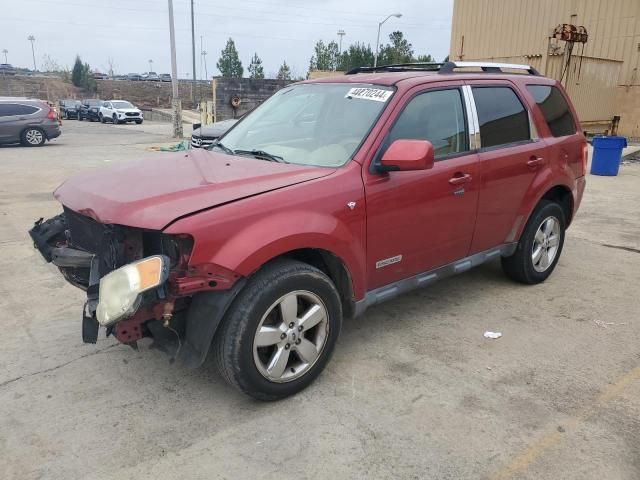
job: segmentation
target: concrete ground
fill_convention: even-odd
[[[143,348],[138,352],[102,337],[95,346],[80,342],[80,316],[84,293],[65,283],[54,268],[44,263],[25,235],[33,220],[60,211],[50,192],[73,172],[142,156],[146,147],[169,142],[168,125],[116,126],[68,121],[61,138],[41,148],[1,147],[0,154],[0,303],[2,334],[0,338],[0,479],[100,479],[335,478],[640,479],[640,191],[640,164],[624,165],[618,178],[590,177],[583,205],[568,235],[560,264],[546,283],[528,288],[506,280],[496,262],[384,304],[345,324],[333,360],[318,381],[300,395],[275,403],[259,403],[237,393],[219,377],[210,361],[194,372],[170,365],[163,354]],[[499,340],[483,339],[485,329],[504,333]]]

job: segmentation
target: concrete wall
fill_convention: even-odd
[[[169,82],[158,82],[115,80],[96,80],[98,89],[96,97],[107,100],[114,99],[121,99],[129,101],[140,107],[150,107],[171,108],[172,84]],[[179,93],[184,108],[192,108],[191,93],[193,87],[196,100],[200,98],[203,100],[212,100],[211,82],[197,82],[194,88],[190,81],[179,81]]]
[[[269,79],[257,80],[245,78],[233,78],[217,77],[212,80],[215,87],[214,114],[216,121],[239,117],[257,106],[279,90],[292,82],[285,80],[279,80]],[[238,108],[234,108],[231,104],[231,99],[236,96],[240,98],[240,104]]]
[[[17,75],[13,76],[8,76],[0,75],[0,96],[12,96],[36,98],[53,102],[57,102],[60,98],[82,98],[82,92],[71,84],[63,81],[57,77],[37,77]]]
[[[451,60],[498,60],[508,58],[515,62],[532,64],[548,76],[559,79],[561,61],[566,43],[555,39],[549,44],[548,38],[554,26],[563,23],[585,26],[590,36],[583,49],[578,43],[574,47],[569,79],[563,81],[583,121],[592,122],[616,115],[621,115],[620,133],[632,137],[639,137],[640,110],[629,106],[635,104],[640,84],[638,69],[640,65],[640,0],[454,0],[454,6],[450,50]],[[582,57],[582,66],[579,77],[576,73],[580,67],[580,57]]]

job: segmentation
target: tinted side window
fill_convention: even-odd
[[[451,89],[426,92],[418,95],[411,100],[401,113],[391,130],[388,141],[389,146],[396,139],[412,139],[429,140],[433,145],[436,159],[451,154],[467,151],[467,133],[461,95],[459,89]]]
[[[13,112],[15,108],[15,104],[0,103],[0,117],[15,115]]]
[[[513,90],[508,87],[472,87],[480,126],[481,143],[483,148],[530,140],[530,131],[528,115],[526,110]]]
[[[565,99],[561,93],[556,87],[541,85],[527,85],[527,89],[531,94],[540,108],[553,136],[556,137],[571,135],[576,133],[576,127],[568,105]]]
[[[38,111],[38,108],[31,106],[17,104],[19,105],[15,105],[14,113],[12,114],[17,115],[29,115],[34,113]]]

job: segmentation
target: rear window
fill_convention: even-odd
[[[544,85],[527,85],[527,89],[534,99],[542,112],[548,126],[551,132],[554,137],[559,137],[576,134],[576,127],[568,105],[563,95],[556,87]]]
[[[6,103],[4,104],[0,104],[0,116],[8,116],[27,115],[35,113],[40,109],[32,106],[17,104]]]
[[[481,148],[492,147],[526,141],[530,140],[530,129],[527,111],[513,90],[508,87],[472,87],[480,126]]]

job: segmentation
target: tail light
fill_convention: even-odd
[[[583,145],[582,158],[583,175],[586,175],[588,162],[588,144]]]
[[[47,118],[51,120],[55,120],[57,119],[57,115],[55,109],[51,108],[49,108],[49,111],[47,115]]]

